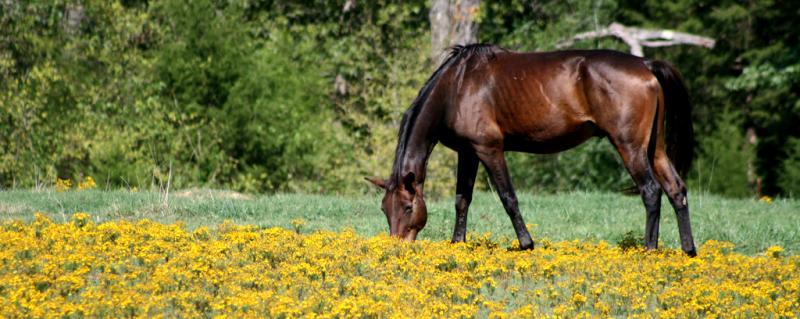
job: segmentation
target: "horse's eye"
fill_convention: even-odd
[[[411,214],[412,212],[412,208],[414,207],[410,206],[406,206],[405,209],[405,213],[407,214]]]

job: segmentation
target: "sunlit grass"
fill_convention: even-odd
[[[168,196],[158,192],[101,191],[97,190],[63,192],[14,190],[0,192],[0,219],[32,220],[34,211],[40,211],[56,222],[66,222],[72,213],[82,211],[90,213],[95,221],[149,219],[166,223],[182,221],[190,228],[215,225],[227,220],[240,224],[250,224],[265,227],[276,226],[294,230],[293,220],[303,219],[302,232],[351,229],[361,236],[372,236],[387,232],[388,227],[384,216],[379,210],[380,194],[356,197],[291,194],[255,196],[222,191],[196,190],[171,192]],[[562,194],[520,194],[520,207],[535,239],[605,241],[616,243],[629,231],[640,237],[643,232],[645,213],[639,197],[608,193],[575,192]],[[776,245],[784,247],[787,253],[798,254],[800,248],[800,201],[776,198],[771,203],[754,199],[729,199],[690,192],[690,205],[693,230],[698,244],[711,239],[735,243],[734,251],[750,254],[762,252],[768,247]],[[513,238],[514,233],[509,220],[495,194],[477,193],[470,209],[468,224],[470,233],[491,233],[496,240]],[[448,240],[452,234],[454,215],[453,200],[430,200],[428,223],[419,238],[433,240]],[[661,246],[677,248],[679,243],[674,214],[665,197],[661,225]]]

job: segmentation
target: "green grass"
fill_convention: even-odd
[[[9,190],[0,192],[0,220],[20,219],[31,220],[35,211],[40,211],[54,220],[60,222],[66,221],[73,212],[89,212],[96,221],[149,219],[165,223],[183,221],[188,228],[217,224],[229,219],[235,223],[292,228],[291,220],[304,219],[303,233],[319,229],[341,230],[348,227],[365,236],[371,236],[389,230],[385,218],[379,209],[380,194],[352,197],[294,194],[284,194],[260,196],[239,196],[231,192],[204,191],[173,192],[165,203],[163,194],[157,192],[91,191],[57,193],[52,191]],[[643,232],[645,215],[643,206],[639,197],[608,193],[573,192],[575,193],[537,195],[519,194],[521,209],[534,237],[555,240],[605,240],[614,244],[623,238],[624,233],[632,231],[640,237]],[[780,199],[769,204],[750,199],[727,199],[716,196],[690,193],[691,218],[696,241],[702,253],[702,243],[710,239],[728,241],[737,245],[736,251],[748,254],[756,254],[773,245],[781,245],[791,254],[800,253],[800,201]],[[514,233],[509,220],[496,196],[490,193],[477,193],[470,209],[468,228],[471,234],[492,233],[494,237],[513,237]],[[429,202],[429,217],[427,227],[420,233],[420,239],[449,240],[452,233],[454,212],[452,200]],[[661,246],[675,248],[679,246],[675,215],[664,197],[661,227]]]

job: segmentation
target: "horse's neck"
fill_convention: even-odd
[[[402,168],[400,171],[400,176],[401,178],[410,172],[414,173],[418,184],[423,184],[425,180],[427,162],[435,142],[426,138],[418,141],[411,140],[406,149],[403,159]]]
[[[401,157],[400,169],[396,171],[400,180],[410,172],[414,173],[416,180],[420,187],[424,184],[426,173],[427,162],[432,151],[437,142],[436,138],[432,134],[435,129],[435,123],[439,123],[438,119],[434,118],[436,112],[431,112],[430,108],[426,108],[418,115],[417,120],[414,124],[410,133],[404,152]]]

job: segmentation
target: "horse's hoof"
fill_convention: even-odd
[[[697,252],[696,247],[684,252],[690,257],[695,257],[697,256]]]

